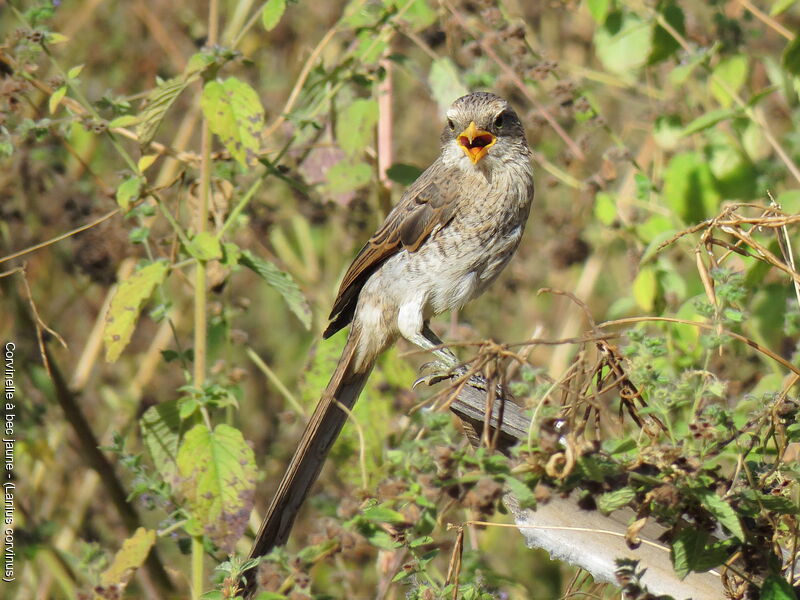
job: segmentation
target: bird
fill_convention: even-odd
[[[430,329],[429,320],[440,313],[460,308],[486,290],[504,268],[520,244],[535,194],[530,150],[520,118],[507,100],[490,92],[474,92],[456,99],[446,112],[439,156],[407,189],[383,223],[361,249],[344,275],[322,337],[327,339],[349,325],[349,332],[340,360],[307,425],[251,548],[250,559],[259,558],[287,541],[296,516],[368,378],[378,356],[401,337],[436,356],[435,370],[443,373],[458,367],[458,359]],[[245,576],[245,597],[250,599],[256,588],[252,568]]]

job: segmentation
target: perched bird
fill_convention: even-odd
[[[505,99],[490,93],[476,92],[457,99],[447,111],[439,158],[409,187],[383,224],[359,252],[344,276],[323,337],[327,338],[351,324],[347,341],[338,365],[309,422],[267,512],[249,556],[255,558],[286,542],[296,515],[320,471],[330,449],[348,417],[339,404],[351,409],[361,392],[379,354],[401,336],[420,347],[434,352],[443,370],[455,368],[457,360],[428,327],[430,317],[460,307],[483,292],[495,280],[518,247],[526,224],[534,193],[531,154],[520,119]],[[253,577],[249,576],[246,591],[249,596],[255,588]]]

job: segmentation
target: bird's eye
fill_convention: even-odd
[[[447,120],[447,124],[450,130],[453,131],[455,130],[455,125],[452,119],[448,118]]]
[[[502,128],[504,124],[504,118],[502,113],[496,117],[494,123],[494,127],[498,129]]]

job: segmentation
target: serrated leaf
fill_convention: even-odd
[[[773,575],[768,575],[763,583],[760,596],[761,600],[797,600],[797,597],[792,587],[784,578]]]
[[[187,250],[194,258],[203,262],[218,259],[222,257],[222,248],[219,239],[211,232],[205,231],[199,233],[190,240]]]
[[[193,535],[206,534],[225,552],[232,552],[235,543],[245,531],[254,500],[256,472],[254,453],[245,441],[240,431],[226,424],[220,424],[212,431],[200,423],[187,432],[178,450],[177,463],[179,475],[181,479],[180,490],[191,516],[188,529]]]
[[[129,208],[131,202],[136,200],[139,196],[144,182],[144,178],[137,176],[129,176],[118,186],[116,193],[116,200],[119,206],[126,212]]]
[[[55,113],[66,94],[67,90],[67,86],[62,86],[55,90],[50,97],[48,102],[48,106],[50,114]]]
[[[69,79],[73,79],[77,78],[82,71],[84,67],[84,65],[83,64],[73,67],[67,71],[67,78]]]
[[[789,42],[785,48],[782,55],[782,66],[793,75],[797,76],[800,75],[800,36],[795,36],[794,39]]]
[[[351,156],[364,151],[372,139],[378,118],[378,102],[372,99],[357,99],[344,109],[339,116],[336,126],[336,137],[339,145],[345,153]]]
[[[744,541],[745,534],[738,516],[732,507],[724,500],[711,490],[700,490],[694,494],[698,499],[703,507],[707,510],[726,528],[740,541]]]
[[[231,76],[223,82],[211,81],[205,85],[201,100],[202,110],[212,132],[217,135],[234,158],[245,167],[255,166],[261,146],[264,114],[264,110],[257,94],[250,85]]]
[[[149,264],[138,270],[120,284],[113,296],[105,321],[103,337],[106,348],[106,362],[115,362],[129,342],[141,309],[143,305],[151,295],[156,286],[163,282],[169,270],[169,265],[163,261],[158,261]]]
[[[114,584],[126,584],[132,576],[133,572],[143,564],[156,540],[156,532],[139,526],[132,536],[125,540],[120,549],[116,554],[111,564],[100,576],[101,583],[106,586]]]
[[[681,578],[685,578],[692,569],[692,565],[696,563],[698,557],[704,549],[708,534],[702,530],[691,528],[686,528],[680,532],[672,544],[671,549],[671,557],[674,569],[677,575]]]
[[[178,412],[178,399],[171,399],[150,407],[145,411],[140,419],[140,426],[143,444],[147,449],[155,467],[165,481],[173,483],[177,472],[177,466],[176,461],[179,444],[179,437],[181,426],[181,422]]]
[[[276,27],[280,21],[286,9],[286,0],[267,0],[262,10],[261,16],[262,18],[262,25],[266,31],[270,31]]]
[[[255,272],[269,285],[274,289],[279,292],[290,309],[308,330],[311,325],[311,310],[305,297],[297,284],[289,274],[280,270],[275,265],[256,256],[249,251],[243,250],[239,258],[239,263]]]
[[[147,145],[152,141],[160,126],[166,113],[180,94],[195,77],[186,78],[182,76],[178,76],[159,83],[147,96],[144,107],[139,115],[140,121],[137,127],[136,131],[140,145]]]
[[[626,506],[636,497],[636,491],[632,488],[627,486],[616,490],[605,493],[600,496],[597,501],[598,509],[603,513],[607,514]]]
[[[447,57],[442,57],[433,61],[428,79],[432,96],[437,102],[441,113],[444,114],[454,100],[468,93],[467,89],[462,82],[456,67],[454,63]]]

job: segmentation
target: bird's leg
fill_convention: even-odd
[[[429,328],[429,323],[425,321],[419,334],[419,339],[424,340],[423,344],[415,341],[416,344],[433,352],[439,360],[423,365],[422,369],[430,368],[432,372],[419,378],[414,383],[412,388],[421,383],[432,385],[448,379],[460,378],[467,373],[468,368],[459,362],[454,353],[449,348],[443,347],[444,342]],[[486,384],[485,378],[473,374],[470,378],[470,385],[485,390]]]

